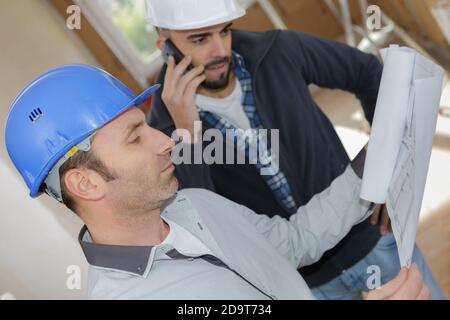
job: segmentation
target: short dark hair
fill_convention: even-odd
[[[71,210],[76,213],[76,209],[77,210],[75,201],[70,193],[67,188],[64,181],[64,175],[70,170],[79,167],[84,167],[95,171],[101,175],[106,181],[111,181],[117,178],[107,167],[102,160],[97,157],[92,150],[87,151],[83,151],[79,150],[62,165],[59,170],[60,177],[61,193],[62,199],[64,204]]]

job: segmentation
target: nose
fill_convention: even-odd
[[[224,42],[224,39],[219,35],[214,35],[212,41],[213,51],[212,49],[213,56],[218,57],[222,57],[226,56],[226,50]]]
[[[163,156],[164,156],[170,153],[175,146],[176,145],[175,141],[168,136],[162,132],[156,129],[149,126],[147,126],[148,132],[148,140],[151,145],[152,150],[158,155]]]
[[[166,155],[170,153],[173,149],[175,146],[175,141],[172,139],[164,135],[165,137],[160,147],[158,154],[162,155]]]

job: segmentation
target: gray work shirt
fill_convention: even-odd
[[[348,233],[352,226],[362,221],[371,214],[373,205],[359,198],[361,181],[349,165],[342,175],[335,179],[328,189],[316,195],[287,220],[276,215],[272,218],[254,213],[249,209],[212,192],[201,189],[185,189],[177,193],[162,210],[161,215],[183,227],[202,242],[213,254],[198,256],[180,253],[173,246],[131,246],[103,245],[93,243],[86,226],[81,230],[79,240],[90,266],[89,275],[89,297],[93,299],[315,299],[296,268],[308,265],[320,259],[323,253],[334,246]]]

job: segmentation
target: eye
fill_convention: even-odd
[[[195,44],[200,44],[204,42],[205,42],[206,37],[200,37],[202,38],[197,38],[194,40],[191,41]]]
[[[230,29],[226,29],[221,32],[221,33],[223,36],[227,36],[230,32]]]
[[[131,144],[138,144],[140,141],[140,136],[138,136],[129,143]]]

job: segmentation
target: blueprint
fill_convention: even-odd
[[[412,49],[394,45],[382,50],[384,66],[366,158],[360,198],[377,203],[385,203],[390,217],[393,231],[397,244],[400,261],[402,266],[410,266],[415,241],[418,223],[436,125],[443,80],[443,69]]]

